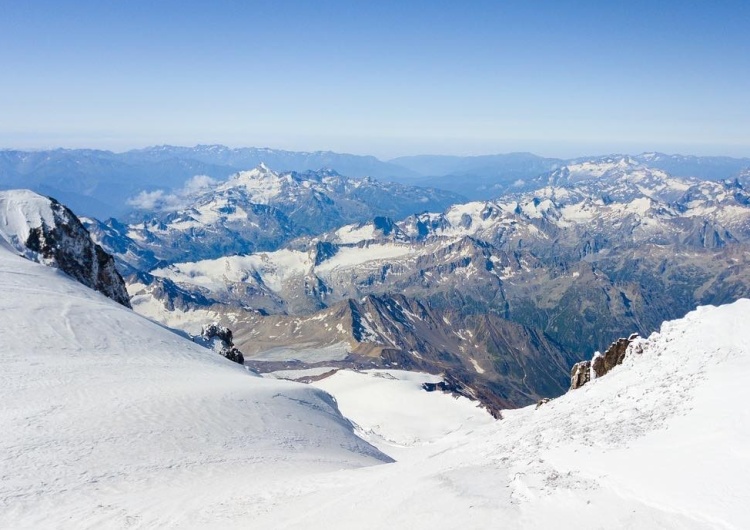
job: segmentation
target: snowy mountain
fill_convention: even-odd
[[[460,196],[429,188],[420,188],[381,182],[370,178],[354,179],[342,176],[331,170],[302,173],[278,173],[262,164],[253,170],[239,172],[226,181],[207,186],[194,195],[181,198],[181,202],[175,208],[161,196],[158,204],[149,201],[149,207],[158,211],[142,211],[142,221],[131,224],[125,229],[115,221],[99,222],[92,220],[88,226],[99,243],[112,252],[128,267],[142,270],[161,261],[169,262],[210,258],[233,254],[275,249],[294,238],[312,235],[346,224],[380,216],[402,217],[416,212],[445,207],[461,200]],[[145,203],[150,196],[140,197]]]
[[[334,167],[343,173],[355,177],[373,177],[385,180],[417,176],[408,169],[381,161],[374,157],[325,152],[296,152],[263,148],[231,148],[219,145],[199,145],[194,147],[156,146],[119,153],[108,151],[85,149],[60,149],[36,151],[0,150],[0,189],[28,188],[45,195],[54,196],[80,214],[104,219],[123,216],[129,212],[128,200],[142,191],[171,193],[182,188],[195,175],[207,175],[214,179],[223,180],[239,171],[254,167],[263,162],[280,171],[306,171]]]
[[[53,199],[41,196],[27,190],[0,191],[0,241],[25,258],[57,268],[86,286],[96,290],[126,307],[130,307],[129,298],[124,282],[116,268],[113,258],[94,242],[80,221],[70,210]]]
[[[253,376],[248,370],[155,324],[48,267],[24,259],[0,239],[0,343],[0,400],[3,404],[0,437],[0,528],[65,528],[181,525],[194,526],[196,510],[215,510],[233,499],[273,491],[279,480],[386,462],[389,458],[353,434],[352,426],[339,412],[334,399],[314,387]]]
[[[503,420],[493,421],[466,400],[422,391],[422,375],[388,370],[342,371],[306,386],[280,380],[281,370],[269,378],[254,377],[241,367],[184,340],[48,269],[0,249],[0,289],[17,295],[0,298],[5,319],[0,320],[0,334],[4,339],[0,393],[4,406],[0,441],[3,475],[0,480],[0,525],[15,528],[145,527],[362,528],[433,528],[437,525],[488,528],[502,521],[514,527],[534,529],[657,528],[746,528],[750,522],[746,505],[750,420],[740,405],[750,397],[746,382],[750,374],[750,299],[721,307],[703,307],[680,320],[666,323],[606,375],[543,405],[503,411]],[[23,334],[29,323],[41,321],[48,325]],[[351,426],[380,450],[354,436]],[[382,466],[386,453],[397,461]],[[33,297],[28,295],[29,277],[33,278]],[[338,406],[316,386],[332,393]]]
[[[465,315],[489,313],[543,331],[567,350],[589,354],[608,345],[612,338],[635,331],[647,335],[667,319],[677,318],[701,304],[722,304],[750,294],[747,245],[750,240],[750,194],[737,182],[714,182],[677,178],[645,166],[629,157],[575,163],[546,175],[537,190],[490,201],[454,205],[442,213],[417,214],[396,222],[385,219],[345,226],[318,237],[301,239],[278,251],[175,264],[153,270],[152,275],[169,280],[182,289],[230,306],[255,308],[266,312],[304,315],[349,299],[400,293],[438,310],[456,310]],[[165,322],[170,316],[152,306],[149,315]],[[136,305],[148,303],[143,296]]]
[[[575,370],[589,370],[586,383],[558,398],[521,409],[494,411],[498,421],[466,397],[480,397],[482,376],[497,399],[535,396],[530,380],[547,378],[570,360],[546,334],[493,314],[484,294],[507,316],[542,314],[561,327],[575,302],[587,304],[575,325],[580,334],[618,314],[598,312],[596,291],[604,291],[607,311],[620,302],[631,312],[628,322],[642,324],[648,315],[637,302],[648,299],[648,310],[676,311],[700,298],[738,298],[746,290],[748,197],[740,182],[685,182],[685,192],[670,200],[678,183],[625,162],[622,170],[602,167],[572,182],[552,182],[537,192],[497,201],[454,206],[442,213],[350,225],[273,252],[166,266],[133,276],[134,306],[180,327],[226,319],[202,328],[201,338],[214,352],[148,320],[90,287],[103,268],[86,230],[66,207],[28,191],[0,192],[0,402],[0,528],[235,527],[272,528],[432,528],[442,526],[489,528],[501,522],[515,528],[630,528],[739,529],[749,527],[747,474],[750,470],[750,418],[742,406],[750,397],[750,299],[718,307],[701,307],[644,339],[632,337]],[[238,344],[269,369],[263,378],[219,354],[233,353]],[[266,296],[269,306],[306,308],[303,315],[270,315],[243,305]],[[357,293],[384,288],[400,292],[334,301],[349,289]],[[401,369],[474,374],[470,380]],[[657,287],[646,285],[647,271],[664,281]]]
[[[232,148],[220,145],[199,145],[194,147],[154,146],[120,153],[87,149],[61,149],[36,151],[0,150],[0,189],[28,188],[42,194],[55,197],[79,214],[103,219],[126,216],[131,209],[127,201],[141,192],[174,194],[198,174],[222,181],[235,173],[264,163],[278,171],[316,171],[322,168],[335,168],[344,175],[357,178],[369,177],[412,185],[432,187],[459,194],[472,200],[494,200],[503,193],[529,190],[527,183],[539,175],[575,161],[545,158],[528,153],[515,153],[468,157],[421,155],[382,161],[374,157],[327,152],[297,152],[265,148]],[[750,158],[708,157],[644,153],[633,158],[650,167],[664,170],[675,176],[719,180],[733,178],[741,171],[750,167]]]

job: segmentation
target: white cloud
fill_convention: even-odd
[[[127,201],[128,205],[140,210],[169,211],[177,210],[186,206],[192,198],[210,189],[220,181],[206,175],[196,175],[188,180],[183,187],[170,193],[164,190],[146,191],[142,191]]]

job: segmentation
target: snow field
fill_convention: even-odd
[[[237,495],[252,498],[260,483],[267,487],[282,477],[297,476],[381,463],[390,459],[354,435],[351,424],[341,416],[332,397],[310,386],[255,377],[243,368],[176,335],[71,280],[58,271],[27,261],[0,247],[0,403],[0,528],[118,528],[133,524],[140,527],[192,526],[193,517]]]

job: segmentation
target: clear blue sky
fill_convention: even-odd
[[[153,144],[219,143],[309,150],[324,149],[389,156],[422,153],[476,154],[524,150],[556,156],[649,150],[750,156],[750,1],[692,0],[612,1],[295,1],[130,1],[0,0],[0,147],[84,146],[119,150]]]

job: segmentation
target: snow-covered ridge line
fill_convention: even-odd
[[[118,249],[118,257],[126,266],[148,270],[158,266],[160,261],[170,262],[217,258],[226,255],[276,250],[298,237],[307,237],[337,228],[343,225],[382,216],[401,218],[418,211],[441,209],[463,199],[459,195],[431,188],[384,182],[369,178],[349,178],[330,170],[311,171],[303,173],[274,171],[263,165],[254,169],[237,173],[222,183],[209,178],[196,178],[182,191],[170,194],[160,190],[144,192],[133,200],[133,205],[141,207],[140,218],[123,227],[111,220],[103,223],[92,221],[89,226],[101,242],[113,250]]]

